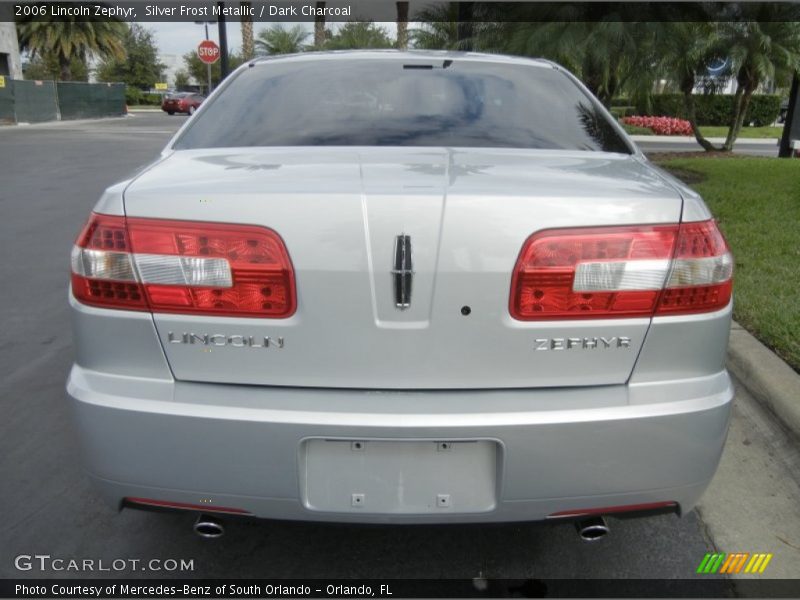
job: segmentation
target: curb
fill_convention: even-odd
[[[20,129],[56,127],[66,127],[78,125],[78,126],[92,123],[108,121],[124,120],[130,117],[130,114],[123,114],[118,116],[114,116],[80,119],[52,120],[32,123],[22,122],[6,125],[0,125],[0,130],[7,129]]]
[[[734,321],[730,333],[727,365],[736,377],[758,401],[769,408],[787,428],[800,437],[800,376],[786,363],[753,336]]]

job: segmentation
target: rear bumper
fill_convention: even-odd
[[[398,523],[531,521],[579,509],[675,501],[682,512],[691,509],[714,475],[725,440],[734,390],[725,370],[709,377],[590,388],[472,391],[389,391],[331,390],[202,384],[104,374],[74,366],[67,384],[82,441],[87,469],[104,496],[118,508],[128,496],[196,505],[234,507],[263,518],[353,522]],[[308,500],[304,449],[309,438],[352,440],[417,440],[443,441],[488,440],[497,444],[493,505],[485,511],[468,513],[449,510],[404,514],[355,509],[341,512],[314,510]]]

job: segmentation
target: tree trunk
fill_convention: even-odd
[[[699,145],[707,152],[718,151],[722,149],[716,147],[703,136],[696,121],[696,111],[693,92],[696,80],[693,72],[690,74],[685,74],[680,83],[680,88],[684,97],[684,107],[687,119],[691,125],[694,136]]]
[[[582,79],[587,88],[605,104],[601,96],[602,94],[602,77],[592,69],[593,68],[585,62],[582,71]]]
[[[745,93],[745,89],[743,85],[739,83],[734,97],[733,112],[726,139],[721,150],[727,151],[731,151],[732,148],[738,133],[737,129],[741,127],[740,123],[744,116],[742,108]]]
[[[241,22],[242,46],[242,56],[245,61],[252,59],[254,56],[254,40],[253,23],[252,19],[249,15],[250,2],[241,2],[240,4],[243,9],[243,14]]]
[[[619,87],[617,77],[611,74],[608,79],[600,97],[601,101],[606,108],[610,109],[612,102],[617,90]]]
[[[325,19],[324,15],[315,16],[314,25],[314,43],[315,49],[319,50],[323,48],[326,40],[325,29]],[[325,2],[317,1],[316,6],[319,12],[325,8]]]
[[[470,51],[474,50],[473,29],[473,2],[457,2],[457,50]]]
[[[58,61],[59,59],[59,77],[61,81],[70,81],[72,78],[70,60],[70,58],[62,55],[60,55]]]
[[[734,112],[725,142],[721,148],[726,152],[733,150],[733,145],[742,129],[742,124],[748,108],[750,107],[750,100],[758,84],[750,82],[746,86],[738,85],[736,89],[736,103]]]
[[[684,94],[684,102],[687,118],[692,128],[693,133],[698,144],[707,152],[720,151],[723,149],[716,147],[703,136],[696,121],[696,111],[693,96],[690,92],[689,94]]]
[[[409,1],[396,1],[397,19],[397,40],[396,45],[399,50],[406,50],[408,47],[408,25]]]

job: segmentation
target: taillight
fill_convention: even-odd
[[[536,233],[527,240],[518,258],[512,279],[510,313],[515,319],[526,320],[593,318],[649,317],[653,315],[711,311],[727,306],[731,293],[732,259],[724,240],[713,221],[675,225],[609,227],[548,230]]]
[[[714,221],[685,223],[681,224],[670,274],[656,312],[660,315],[706,312],[724,308],[729,303],[732,292],[733,259],[726,242]]]
[[[77,241],[72,253],[72,286],[75,297],[85,303],[103,307],[175,313],[281,318],[292,316],[296,307],[294,273],[284,242],[273,230],[257,226],[122,217],[93,214]]]

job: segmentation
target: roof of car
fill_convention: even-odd
[[[446,60],[494,63],[517,64],[550,68],[557,68],[556,64],[544,59],[485,53],[436,50],[408,50],[404,51],[388,49],[384,50],[348,50],[315,52],[315,51],[294,54],[266,56],[257,58],[249,64],[264,64],[276,61],[306,62],[324,60],[382,59],[389,60],[407,60],[411,61],[426,60]]]

